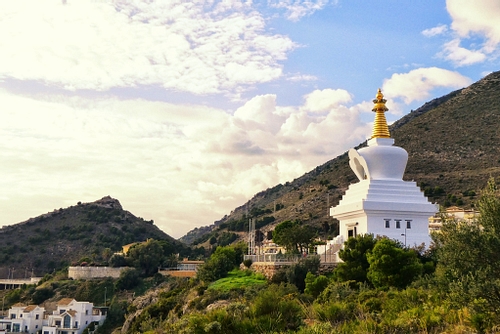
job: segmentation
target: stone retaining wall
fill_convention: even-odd
[[[190,270],[160,270],[159,273],[165,276],[180,277],[189,277],[187,278],[195,277],[197,273],[197,272],[193,270],[189,271]]]
[[[267,279],[271,279],[276,272],[283,268],[287,268],[295,263],[284,263],[254,262],[250,268],[254,271],[263,274]],[[319,274],[324,274],[333,271],[337,264],[338,263],[321,263],[319,269]]]
[[[70,266],[68,270],[68,278],[79,279],[104,278],[105,277],[119,278],[121,271],[122,271],[130,267],[120,267],[116,268],[112,267],[90,267],[74,266]]]

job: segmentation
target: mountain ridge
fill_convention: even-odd
[[[113,252],[121,251],[121,247],[126,244],[145,241],[150,238],[167,241],[181,248],[182,244],[155,226],[153,221],[146,221],[125,210],[117,199],[107,196],[93,202],[85,203],[78,202],[76,205],[52,211],[16,224],[4,226],[0,229],[0,277],[20,278],[29,275],[39,276],[62,268],[83,258],[89,258],[91,263],[106,264]]]

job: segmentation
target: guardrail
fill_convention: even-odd
[[[296,263],[302,259],[314,257],[319,257],[321,263],[338,263],[337,259],[336,254],[308,254],[304,255],[296,254],[260,254],[256,255],[244,255],[244,260],[250,259],[253,263],[257,262],[266,263]]]
[[[302,255],[298,254],[260,254],[258,255],[245,255],[244,260],[250,259],[253,262],[263,262],[286,263],[296,263],[301,259],[313,257],[317,257],[319,255],[313,254]]]

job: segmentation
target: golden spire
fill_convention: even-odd
[[[371,110],[376,113],[375,118],[374,125],[371,138],[390,138],[389,130],[385,116],[384,112],[389,110],[385,105],[386,100],[384,98],[379,87],[376,97],[373,101],[375,107]]]

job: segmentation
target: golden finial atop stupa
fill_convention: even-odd
[[[384,98],[379,87],[376,97],[377,98],[373,100],[374,106],[373,110],[376,114],[371,138],[390,138],[389,130],[385,116],[384,112],[389,110],[385,105],[386,100]]]

